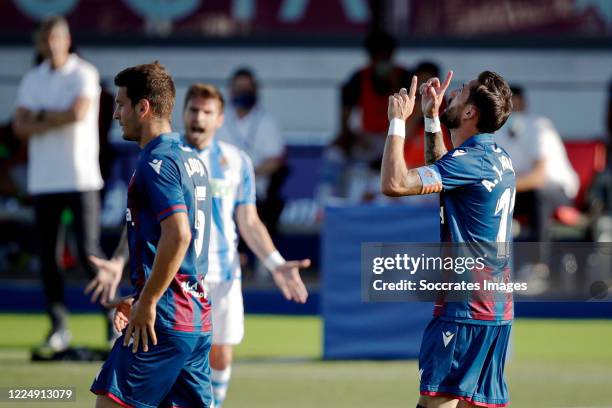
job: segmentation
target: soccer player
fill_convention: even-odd
[[[210,358],[214,403],[214,408],[220,408],[225,398],[231,375],[231,365],[233,357],[233,347],[241,342],[244,334],[244,314],[239,257],[237,250],[238,232],[250,248],[271,272],[275,282],[287,300],[304,303],[308,295],[298,270],[310,266],[310,260],[286,261],[275,247],[266,228],[257,214],[253,164],[246,153],[234,146],[216,139],[216,132],[223,123],[224,99],[218,89],[211,85],[197,83],[191,86],[186,94],[183,112],[185,131],[184,141],[198,152],[209,172],[212,196],[212,215],[210,247],[205,285],[212,304],[213,342]],[[100,282],[119,282],[113,278],[122,273],[124,259],[118,255],[109,260],[94,259],[100,270]],[[112,295],[115,291],[115,285],[99,283],[98,291]],[[116,254],[122,253],[119,245]]]
[[[450,94],[448,107],[439,119],[440,106],[452,78],[452,70],[442,84],[438,78],[432,78],[420,87],[422,108],[425,118],[425,154],[427,166],[407,170],[403,157],[405,122],[411,115],[414,108],[417,80],[414,76],[409,93],[404,89],[389,97],[388,114],[390,125],[383,158],[381,187],[384,193],[393,197],[441,192],[441,236],[443,242],[466,243],[506,243],[511,241],[511,223],[515,192],[515,177],[509,156],[503,149],[496,145],[493,134],[505,123],[512,109],[511,92],[507,82],[497,73],[485,71]],[[511,296],[502,302],[481,301],[474,293],[463,299],[451,300],[444,296],[435,302],[434,317],[426,329],[422,341],[419,362],[420,374],[420,397],[417,407],[425,408],[484,407],[502,407],[508,405],[508,395],[503,373],[513,313]],[[440,122],[449,128],[454,148],[448,152],[444,146]],[[501,258],[502,266],[499,270],[507,271],[510,257]]]
[[[210,303],[203,285],[206,268],[210,230],[211,191],[205,166],[193,150],[182,145],[179,134],[172,133],[170,123],[175,97],[175,89],[172,77],[158,62],[127,68],[116,75],[114,82],[118,88],[114,118],[120,122],[124,139],[137,142],[141,149],[136,168],[128,188],[128,207],[126,213],[129,246],[131,281],[135,288],[135,296],[119,304],[119,316],[124,318],[115,327],[127,330],[116,342],[91,387],[91,391],[97,394],[96,407],[210,407],[212,399],[208,358],[211,345]]]

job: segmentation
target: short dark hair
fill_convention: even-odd
[[[474,85],[470,91],[467,103],[472,104],[478,109],[479,113],[477,128],[480,132],[487,133],[493,133],[503,126],[513,109],[512,102],[512,93],[508,84],[504,78],[497,73],[489,71],[485,71],[480,73],[477,79],[478,84]]]
[[[515,84],[512,84],[510,87],[511,91],[513,96],[523,97],[524,96],[524,92],[523,87]]]
[[[231,76],[230,81],[231,82],[233,83],[238,77],[245,77],[249,78],[255,87],[257,87],[257,82],[256,77],[252,69],[248,67],[240,67],[235,70]]]
[[[176,93],[173,79],[164,66],[157,61],[152,63],[139,65],[124,69],[115,76],[114,80],[114,84],[119,87],[125,87],[127,91],[127,96],[131,101],[133,106],[143,99],[148,100],[155,116],[164,119],[170,119],[174,105]]]
[[[432,73],[434,78],[435,77],[439,77],[440,73],[440,72],[439,68],[437,64],[431,61],[421,61],[417,66],[415,70],[415,73],[425,72]]]
[[[391,55],[394,51],[397,45],[395,38],[386,32],[379,29],[375,29],[369,33],[366,37],[364,42],[364,46],[367,51],[370,58],[374,57],[379,53],[385,53]]]
[[[183,111],[187,106],[189,100],[194,97],[200,97],[206,99],[214,99],[218,101],[221,108],[221,112],[223,112],[225,103],[222,95],[218,88],[213,85],[209,84],[199,83],[195,83],[190,86],[187,92],[185,97]]]

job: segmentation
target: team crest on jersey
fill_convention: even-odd
[[[221,167],[225,169],[229,167],[229,162],[226,156],[221,156],[219,160],[219,163]]]

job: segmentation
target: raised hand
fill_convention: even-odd
[[[287,300],[292,300],[298,303],[305,303],[308,296],[307,290],[300,276],[299,269],[309,267],[311,262],[308,258],[300,261],[289,261],[279,266],[272,272],[272,276],[276,284]]]
[[[417,80],[417,76],[413,76],[409,92],[403,87],[399,92],[389,96],[388,111],[388,118],[390,122],[394,117],[405,121],[410,117],[413,112],[416,98]]]
[[[431,118],[439,115],[440,107],[444,99],[445,92],[450,84],[453,75],[453,71],[449,71],[444,81],[441,85],[439,78],[431,78],[420,86],[421,101],[421,105],[424,116]]]

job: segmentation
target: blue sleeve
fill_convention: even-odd
[[[142,184],[150,201],[151,206],[155,213],[157,220],[161,222],[162,220],[175,213],[182,212],[188,212],[185,200],[182,186],[180,170],[177,163],[173,157],[165,155],[150,156],[147,160],[142,162],[140,168]]]
[[[455,188],[473,184],[482,180],[482,158],[480,152],[469,149],[456,148],[448,152],[439,160],[429,167],[436,169],[442,184],[443,190],[451,190]]]
[[[243,152],[241,152],[241,178],[236,197],[236,205],[249,204],[255,204],[256,200],[256,195],[254,171],[252,163],[249,157]]]

